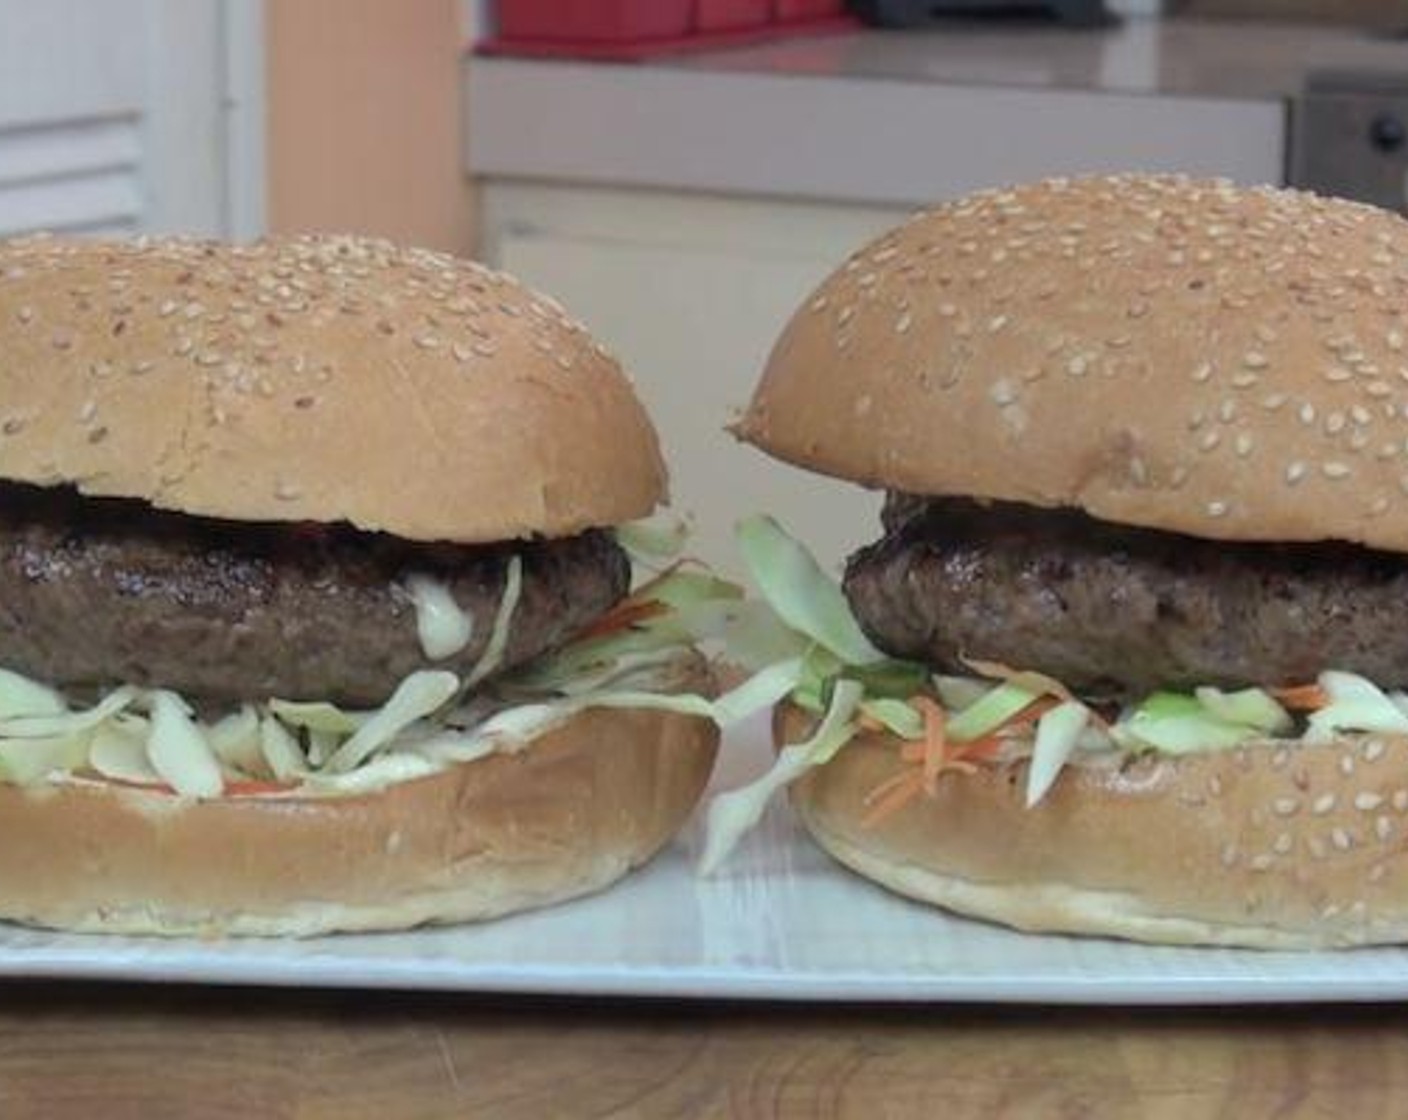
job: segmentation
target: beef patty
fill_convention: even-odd
[[[517,665],[560,643],[622,598],[629,585],[629,561],[609,533],[592,532],[566,540],[481,546],[418,543],[344,527],[230,522],[159,511],[135,500],[82,498],[71,491],[0,484],[0,666],[61,687],[131,684],[172,688],[201,701],[227,703],[277,696],[367,707],[381,703],[411,671],[432,666],[467,674],[484,653],[505,586],[508,561],[515,552],[522,557],[522,588],[501,665]],[[447,658],[431,663],[418,641],[415,610],[403,584],[415,572],[442,580],[474,623],[468,646]]]
[[[1105,523],[1073,511],[1043,510],[1012,504],[892,496],[886,507],[886,537],[852,557],[846,573],[845,591],[862,626],[878,646],[895,656],[925,661],[941,669],[962,671],[960,655],[1040,670],[1090,694],[1120,697],[1164,687],[1302,683],[1329,667],[1358,672],[1387,687],[1408,685],[1408,557],[1345,544],[1233,544]]]

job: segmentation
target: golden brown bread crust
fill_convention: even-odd
[[[855,870],[901,893],[969,915],[1031,931],[1093,934],[1156,942],[1276,948],[1306,948],[1403,942],[1408,933],[1408,737],[1352,735],[1318,747],[1292,747],[1266,741],[1227,751],[1179,757],[1126,757],[1122,765],[1067,768],[1039,806],[1024,807],[1026,763],[981,768],[975,775],[944,774],[935,798],[920,797],[872,827],[863,826],[866,794],[902,768],[895,739],[868,732],[792,787],[793,805],[819,844]],[[792,741],[804,732],[808,718],[790,709],[782,723]]]
[[[143,498],[158,506],[193,514],[248,520],[339,520],[409,538],[471,542],[569,534],[646,515],[664,495],[665,477],[654,430],[617,363],[551,301],[478,264],[362,238],[309,236],[237,246],[169,239],[126,243],[70,242],[41,238],[0,244],[0,477],[48,485],[73,482],[83,493]]]
[[[228,798],[199,803],[117,785],[0,786],[0,917],[30,924],[87,931],[175,935],[312,935],[341,930],[375,930],[484,919],[596,891],[652,857],[686,820],[707,783],[719,735],[708,720],[662,712],[601,709],[581,713],[517,753],[496,755],[364,796],[319,798]],[[687,683],[708,690],[708,672],[699,667]]]
[[[1383,210],[1302,193],[1167,178],[1127,176],[1044,183],[981,194],[920,215],[854,254],[798,311],[779,340],[737,434],[778,458],[871,486],[924,494],[952,494],[1079,508],[1107,520],[1222,539],[1271,540],[1341,539],[1408,552],[1408,222]]]

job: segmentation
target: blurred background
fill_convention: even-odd
[[[241,238],[295,230],[355,230],[483,258],[554,294],[621,356],[658,421],[674,468],[676,504],[698,517],[700,553],[732,568],[727,526],[741,508],[777,509],[831,561],[874,532],[875,498],[773,465],[731,443],[721,426],[747,397],[778,331],[809,290],[851,251],[919,206],[986,186],[1051,175],[1113,170],[1182,171],[1252,183],[1292,183],[1404,210],[1408,182],[1408,0],[686,0],[0,0],[0,236],[40,229],[105,236],[168,230]]]

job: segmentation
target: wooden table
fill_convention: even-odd
[[[1328,1117],[1359,1120],[1408,1114],[1408,1029],[1398,1008],[1304,1008],[1236,1011],[799,1007],[728,1004],[598,1003],[413,995],[12,983],[0,986],[0,1118],[88,1118],[241,1117],[346,1120],[434,1117],[850,1117],[854,1118],[1084,1116],[1277,1118]]]

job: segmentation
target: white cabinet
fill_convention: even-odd
[[[729,526],[740,513],[755,509],[776,512],[833,564],[857,544],[876,535],[877,499],[849,484],[817,478],[739,444],[722,429],[733,411],[746,402],[777,333],[808,292],[853,249],[903,217],[899,210],[757,201],[648,192],[489,184],[484,195],[487,255],[498,264],[558,298],[622,359],[658,425],[672,471],[674,505],[696,516],[696,554],[726,569],[737,570]]]
[[[261,2],[251,0],[0,0],[0,237],[40,229],[76,233],[163,231],[243,235],[257,232],[262,224]]]

